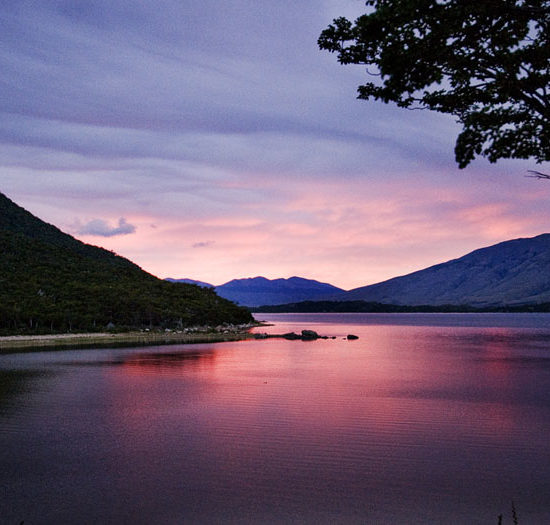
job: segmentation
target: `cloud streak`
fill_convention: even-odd
[[[192,244],[192,247],[195,248],[205,248],[213,245],[214,243],[215,245],[215,241],[200,241],[202,242],[197,242]]]
[[[548,230],[550,184],[521,177],[533,165],[528,161],[508,161],[493,165],[480,159],[461,172],[455,167],[453,150],[458,125],[451,118],[428,112],[409,112],[379,103],[356,101],[356,86],[366,79],[363,67],[340,67],[332,56],[317,49],[316,41],[321,30],[340,14],[355,18],[364,8],[364,3],[345,0],[264,1],[166,0],[159,5],[128,0],[101,0],[85,3],[49,0],[0,3],[0,83],[0,190],[38,216],[89,241],[90,237],[159,276],[184,276],[215,283],[246,276],[288,277],[296,274],[351,288],[420,268],[514,236],[532,236]]]

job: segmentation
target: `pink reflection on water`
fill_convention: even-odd
[[[517,344],[513,330],[485,328],[365,325],[334,325],[289,323],[257,330],[278,332],[311,328],[338,339],[308,342],[273,339],[209,346],[184,356],[178,349],[130,357],[112,376],[113,402],[111,416],[128,448],[144,451],[150,458],[141,462],[154,472],[156,461],[167,462],[163,449],[178,453],[169,469],[172,475],[193,476],[209,487],[208,497],[244,501],[252,493],[268,502],[276,496],[291,505],[301,505],[308,499],[344,502],[350,509],[372,504],[387,505],[388,493],[393,493],[391,506],[394,511],[419,492],[449,497],[459,493],[474,501],[479,491],[470,481],[479,478],[479,486],[508,495],[515,470],[532,449],[544,447],[543,437],[531,434],[534,407],[527,410],[515,397],[515,389],[524,389],[514,354]],[[342,339],[350,331],[360,336],[357,342]]]
[[[209,370],[213,368],[216,357],[215,351],[209,350],[198,351],[181,350],[172,352],[160,351],[156,353],[150,352],[145,352],[127,356],[122,362],[122,372],[137,375],[147,374],[178,375],[190,370]]]
[[[410,324],[422,316],[400,317],[404,324],[388,324],[399,318],[372,318],[345,316],[346,322],[329,323],[299,316],[272,329],[278,332],[311,328],[338,339],[307,342],[276,339],[207,345],[52,354],[50,366],[56,373],[39,379],[26,402],[37,401],[35,410],[23,410],[19,423],[26,429],[13,439],[3,434],[17,460],[11,464],[17,476],[23,464],[42,493],[40,511],[56,498],[57,485],[68,491],[71,506],[58,522],[67,522],[76,507],[98,522],[196,523],[229,522],[281,522],[410,523],[489,523],[514,500],[528,523],[548,523],[549,460],[547,438],[550,431],[550,359],[548,355],[548,331],[443,324],[447,318],[432,316],[430,325]],[[17,515],[27,508],[28,490],[18,492]],[[359,335],[357,342],[342,339],[349,332]],[[44,484],[41,479],[61,481],[58,485]],[[6,484],[8,490],[17,491],[17,484]]]

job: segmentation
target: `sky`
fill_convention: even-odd
[[[0,6],[0,191],[35,215],[83,241],[115,251],[160,278],[191,278],[219,285],[235,278],[262,276],[269,278],[300,276],[351,289],[415,271],[512,238],[529,237],[550,231],[550,182],[526,177],[529,169],[549,172],[550,167],[527,160],[500,161],[493,165],[481,157],[462,171],[456,167],[453,150],[459,127],[452,117],[426,111],[407,111],[384,103],[356,100],[356,87],[367,78],[364,66],[341,66],[334,55],[318,49],[317,37],[336,16],[358,17],[366,8],[361,0],[235,0],[228,2],[209,0],[3,0]]]

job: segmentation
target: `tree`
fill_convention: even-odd
[[[361,16],[353,23],[345,18],[338,18],[321,33],[318,42],[321,49],[336,53],[341,64],[365,64],[372,80],[358,87],[358,98],[393,102],[404,108],[421,108],[454,115],[463,127],[456,141],[455,155],[459,168],[465,168],[477,155],[486,156],[491,163],[503,158],[535,159],[539,163],[550,159],[550,0],[367,0],[369,12]]]

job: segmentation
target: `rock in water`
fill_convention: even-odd
[[[311,330],[302,330],[301,335],[302,333],[302,339],[305,340],[314,340],[319,338],[319,336],[315,331]]]

